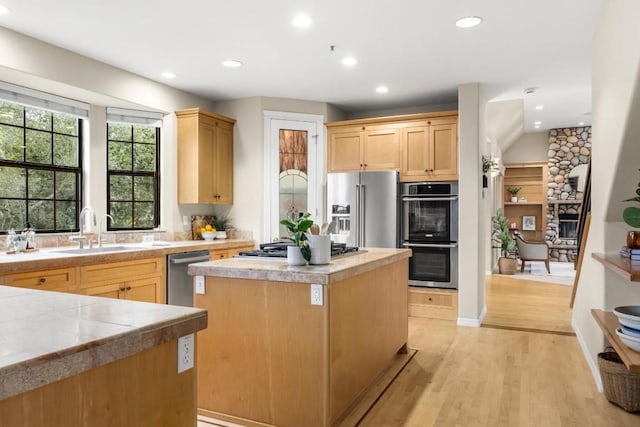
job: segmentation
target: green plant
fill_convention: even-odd
[[[303,256],[306,261],[309,262],[311,258],[311,250],[307,243],[307,237],[306,233],[313,224],[313,220],[308,218],[312,215],[308,212],[301,214],[298,219],[293,221],[286,219],[281,219],[280,224],[286,227],[291,234],[290,240],[294,242],[296,246],[300,247]]]
[[[233,228],[230,222],[230,218],[228,215],[224,214],[222,215],[214,215],[212,221],[212,226],[218,231],[224,231],[229,228]]]
[[[504,257],[509,257],[516,249],[516,242],[512,237],[507,223],[507,219],[504,215],[502,209],[498,209],[495,216],[492,218],[493,228],[492,240],[501,251],[501,255]]]
[[[623,212],[623,219],[625,223],[632,227],[636,228],[640,228],[640,208],[636,207],[626,207]],[[640,182],[636,189],[636,196],[628,199],[623,200],[626,202],[631,202],[631,201],[640,203]]]
[[[496,168],[498,167],[498,163],[494,161],[494,160],[491,156],[487,156],[483,155],[482,158],[482,166],[483,174],[485,174],[491,170]]]
[[[523,188],[521,187],[513,187],[511,186],[506,188],[507,192],[509,192],[510,193],[512,197],[516,197],[518,192]]]

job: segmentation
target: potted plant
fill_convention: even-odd
[[[226,239],[227,237],[226,230],[233,227],[230,223],[230,217],[225,214],[221,215],[214,215],[212,221],[212,226],[216,230],[215,239]]]
[[[640,208],[636,207],[626,207],[623,212],[623,219],[626,224],[636,229],[640,229]],[[631,249],[636,249],[640,248],[640,231],[629,231],[627,234],[627,246]],[[640,182],[636,189],[636,196],[625,200],[625,202],[636,202],[640,203]]]
[[[488,178],[486,174],[490,171],[496,168],[498,165],[491,156],[487,156],[483,155],[482,158],[483,181],[483,188],[488,188]]]
[[[308,241],[306,233],[313,224],[313,220],[309,219],[311,215],[309,212],[299,214],[298,220],[282,219],[280,222],[281,225],[285,226],[292,236],[288,237],[294,244],[287,248],[287,260],[289,265],[304,265],[310,261],[311,257],[311,250],[308,244]]]
[[[495,216],[492,218],[493,228],[492,240],[501,251],[501,256],[498,261],[499,270],[500,274],[514,274],[517,267],[517,260],[511,255],[516,249],[516,242],[512,237],[507,223],[507,219],[504,215],[502,209],[498,209]]]
[[[513,203],[517,203],[518,199],[517,197],[517,193],[523,188],[521,187],[516,187],[510,186],[506,189],[511,195],[511,200]]]

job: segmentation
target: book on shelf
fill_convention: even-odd
[[[637,249],[633,248],[633,249],[626,247],[628,246],[623,246],[620,251],[620,255],[627,258],[638,259],[640,259],[640,249]]]

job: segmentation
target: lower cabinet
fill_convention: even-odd
[[[65,292],[75,292],[78,288],[77,269],[73,267],[67,268],[37,271],[13,274],[0,277],[0,284],[11,286],[21,287],[41,290]]]
[[[127,280],[126,282],[114,283],[103,285],[90,287],[83,292],[85,295],[98,296],[118,299],[157,303],[164,303],[164,277],[152,277],[150,278],[135,280]]]
[[[210,250],[210,259],[213,261],[227,258],[231,258],[239,254],[240,252],[253,250],[255,248],[252,246],[247,246],[243,247],[236,248],[230,249]]]

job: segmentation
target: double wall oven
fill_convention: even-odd
[[[413,254],[409,261],[409,285],[413,286],[457,289],[458,285],[458,186],[457,182],[422,182],[400,184],[400,246],[412,249]]]

